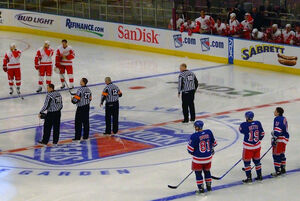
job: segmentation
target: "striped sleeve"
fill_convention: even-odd
[[[103,104],[106,99],[106,98],[108,95],[108,91],[107,87],[105,87],[102,93],[101,98],[101,104]]]
[[[193,145],[193,140],[191,135],[189,142],[187,146],[187,150],[192,156],[193,154],[195,149]]]
[[[181,75],[179,75],[178,80],[178,94],[179,92],[179,95],[182,90],[182,80],[183,82],[182,78],[183,79]]]
[[[46,99],[45,100],[44,105],[40,112],[41,113],[45,112],[48,108],[50,104],[50,100],[51,101],[50,95],[47,95]]]

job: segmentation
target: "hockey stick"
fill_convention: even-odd
[[[191,171],[179,184],[175,186],[169,185],[167,186],[172,189],[177,189],[189,176],[195,171]]]
[[[263,155],[260,159],[260,160],[263,159],[266,154],[270,151],[273,146],[271,146]],[[252,170],[255,166],[255,165],[250,169]],[[245,168],[242,168],[243,171],[245,171]]]
[[[66,85],[71,96],[72,95],[73,96],[74,95],[71,91],[71,90],[68,85],[65,78],[64,74],[61,74],[62,78],[63,76],[64,82]]]
[[[242,161],[242,157],[241,159],[238,160],[240,161],[238,161],[226,172],[220,177],[218,177],[212,176],[212,179],[219,180],[220,180],[224,177],[237,165]]]

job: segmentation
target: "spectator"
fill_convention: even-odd
[[[195,22],[190,20],[189,18],[187,21],[188,22],[186,22],[181,25],[180,32],[186,31],[190,34],[188,35],[192,35],[192,34],[196,28],[196,24]]]
[[[251,13],[246,13],[245,16],[245,21],[244,19],[241,23],[242,33],[242,37],[245,39],[251,39],[251,34],[253,27],[253,19],[250,14]]]
[[[268,29],[267,32],[268,41],[270,42],[277,43],[281,43],[282,41],[282,33],[280,29],[278,29],[278,25],[277,24],[273,24],[272,27],[273,28]]]
[[[229,34],[234,37],[238,37],[239,35],[240,28],[240,24],[238,20],[236,19],[236,15],[235,13],[231,13],[230,15],[229,26]]]
[[[221,20],[221,18],[217,18],[217,20],[214,27],[214,34],[225,36],[229,35],[228,34],[228,28]]]
[[[296,26],[295,41],[295,45],[300,46],[300,24],[297,24]]]
[[[205,11],[203,10],[201,10],[200,15],[200,17],[195,20],[196,23],[199,29],[199,32],[202,33],[206,34],[211,33],[215,23],[214,19],[210,16],[205,14]]]
[[[176,14],[176,30],[180,30],[181,25],[185,22],[184,21],[182,18],[180,18],[179,14]],[[168,26],[169,29],[173,29],[173,19],[171,19]]]
[[[286,44],[292,45],[294,44],[295,36],[295,32],[291,30],[291,24],[286,24],[286,28],[285,29],[282,33],[283,39],[283,43]]]
[[[264,41],[265,39],[265,34],[262,32],[258,31],[258,29],[256,28],[254,28],[251,35],[253,40],[255,40]]]

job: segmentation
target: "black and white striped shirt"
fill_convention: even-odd
[[[90,104],[90,103],[92,99],[92,94],[89,88],[85,86],[81,87],[77,90],[76,96],[75,94],[74,98],[77,100],[76,104],[79,108],[80,107]]]
[[[181,72],[178,79],[178,93],[192,91],[192,90],[196,90],[198,86],[198,81],[194,73],[188,70],[184,70],[186,71]]]
[[[41,113],[45,112],[47,109],[47,112],[53,112],[60,111],[63,107],[62,97],[60,93],[56,91],[52,91],[54,92],[47,93],[47,94],[44,105],[40,112]]]
[[[112,83],[111,83],[107,85],[106,86],[103,91],[101,101],[101,103],[102,105],[105,100],[107,104],[108,103],[117,102],[120,96],[121,98],[122,94],[122,93],[118,87]]]

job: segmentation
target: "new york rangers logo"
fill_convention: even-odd
[[[210,49],[210,45],[209,38],[202,38],[201,40],[200,38],[201,46],[202,51],[209,51]]]
[[[183,41],[182,34],[176,34],[178,35],[173,35],[174,43],[175,48],[179,48],[183,46]]]

